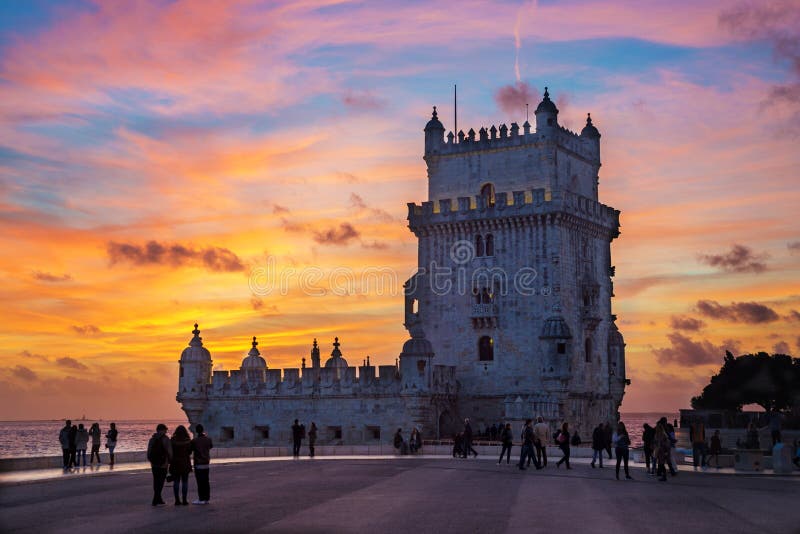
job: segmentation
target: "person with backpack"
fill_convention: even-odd
[[[507,459],[507,464],[510,464],[510,459],[511,451],[513,444],[512,428],[510,423],[506,423],[501,432],[500,433],[500,437],[502,445],[501,452],[498,462],[499,466],[502,462],[503,456],[506,455]]]
[[[615,447],[616,461],[616,479],[619,480],[620,463],[623,461],[625,474],[626,479],[632,479],[629,473],[628,465],[629,461],[629,455],[630,439],[624,423],[620,421],[617,426],[617,430],[613,435],[612,440]]]
[[[202,424],[195,424],[195,437],[191,442],[191,449],[194,461],[194,466],[198,495],[198,499],[192,504],[203,505],[209,504],[210,499],[210,451],[213,447],[212,441],[204,432],[204,428]]]
[[[557,432],[556,441],[562,452],[562,458],[556,463],[557,469],[563,463],[565,463],[567,469],[571,469],[569,462],[570,454],[570,435],[567,422],[563,422],[561,429]]]
[[[603,469],[603,452],[605,448],[605,437],[603,423],[599,423],[592,433],[592,444],[593,456],[590,464],[592,468],[595,468],[595,463],[599,457],[599,467]]]
[[[75,438],[76,454],[76,467],[80,466],[82,461],[83,467],[86,467],[86,451],[89,440],[89,434],[83,423],[79,423]]]
[[[172,459],[172,445],[168,436],[166,435],[167,429],[166,425],[159,423],[156,428],[156,431],[150,439],[148,443],[147,452],[147,459],[150,463],[153,477],[153,495],[152,506],[165,505],[161,494],[167,475],[168,467]]]

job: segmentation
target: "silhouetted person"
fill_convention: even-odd
[[[563,463],[565,463],[567,469],[571,469],[569,462],[570,456],[570,434],[568,428],[568,423],[564,422],[558,434],[557,439],[558,445],[562,452],[562,457],[556,464],[557,468]]]
[[[616,477],[619,481],[620,462],[623,461],[625,474],[626,479],[632,479],[629,473],[628,465],[629,459],[629,455],[630,439],[624,423],[620,421],[617,426],[617,429],[612,438],[615,447],[616,461]]]
[[[642,441],[643,439],[643,449],[645,457],[646,469],[648,474],[655,474],[656,468],[656,462],[654,454],[654,445],[655,429],[646,423],[643,426]]]
[[[668,465],[671,446],[669,438],[666,429],[665,418],[657,423],[654,434],[654,451],[657,464],[657,469],[656,473],[660,481],[666,481],[666,466]]]
[[[309,455],[312,459],[315,455],[315,445],[317,437],[318,432],[317,427],[312,420],[308,433],[308,437]]]
[[[109,452],[110,462],[110,466],[113,466],[115,461],[114,452],[115,448],[117,444],[118,434],[115,423],[110,423],[110,428],[106,435],[106,447]]]
[[[293,424],[291,428],[292,432],[293,444],[293,456],[296,458],[299,458],[302,439],[303,431],[303,427],[299,424],[299,420],[295,419]]]
[[[195,427],[195,438],[191,441],[191,446],[194,462],[194,466],[198,495],[198,499],[192,503],[202,505],[210,503],[210,451],[213,447],[212,441],[204,432],[204,428],[202,424],[197,424]]]
[[[394,436],[393,441],[393,445],[395,449],[397,449],[399,454],[404,455],[408,454],[408,448],[407,444],[402,436],[402,429],[398,428]]]
[[[542,467],[535,456],[533,444],[534,438],[534,432],[531,419],[526,419],[525,426],[522,434],[523,440],[522,447],[520,456],[519,469],[522,470],[526,469],[526,460],[533,462],[537,470],[541,469]]]
[[[715,430],[715,431],[711,438],[710,443],[710,457],[707,463],[710,467],[711,459],[715,459],[716,468],[719,469],[720,468],[719,461],[719,455],[721,452],[721,441],[720,437],[719,430]]]
[[[464,427],[463,436],[463,457],[466,458],[471,452],[476,458],[479,454],[473,449],[472,444],[473,433],[469,418],[466,418]]]
[[[696,418],[690,427],[690,442],[692,443],[693,465],[695,469],[699,466],[702,468],[706,466],[706,444],[705,427],[702,419]]]
[[[604,426],[605,448],[607,452],[609,459],[613,458],[612,457],[612,447],[613,429],[608,421]]]
[[[98,423],[94,422],[89,431],[89,434],[91,441],[90,464],[93,464],[96,456],[98,465],[102,464],[101,463],[99,452],[100,445],[101,439],[101,431]]]
[[[599,457],[599,467],[603,469],[603,452],[605,448],[605,435],[603,423],[599,423],[592,433],[592,444],[593,456],[590,464],[592,468],[595,468],[595,464]]]
[[[76,465],[76,450],[77,426],[73,424],[69,431],[69,467],[72,467]]]
[[[80,423],[77,428],[75,440],[76,454],[76,466],[82,465],[86,468],[86,451],[89,439],[89,434],[82,423]]]
[[[70,443],[69,436],[72,426],[71,420],[65,420],[65,426],[59,431],[59,442],[61,446],[63,455],[63,467],[66,471],[70,466]]]
[[[175,505],[188,505],[188,481],[191,470],[191,460],[192,440],[185,426],[179,425],[175,430],[170,441],[172,446],[172,459],[169,466],[169,472],[173,477],[173,490],[175,501]]]
[[[507,465],[510,461],[511,450],[513,445],[513,433],[512,428],[510,423],[507,423],[500,433],[500,437],[502,445],[500,456],[497,464],[501,464],[504,454],[506,455],[507,459]]]
[[[155,506],[165,504],[161,496],[162,491],[167,474],[168,467],[172,457],[172,446],[170,440],[166,435],[167,427],[163,424],[158,424],[155,432],[148,442],[147,454],[147,458],[151,465],[151,469],[153,477],[153,496],[152,505]]]

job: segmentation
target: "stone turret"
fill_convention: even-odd
[[[318,345],[316,337],[313,341],[313,345],[310,353],[312,364],[312,368],[316,370],[320,368],[321,364],[320,355],[320,351]]]
[[[559,112],[555,104],[550,99],[548,89],[546,86],[545,89],[543,99],[539,104],[535,112],[536,120],[536,132],[539,134],[548,134],[557,131],[558,123],[557,117]]]
[[[432,345],[426,338],[421,325],[414,315],[411,324],[405,324],[411,336],[405,343],[399,357],[399,362],[403,393],[412,393],[429,391],[431,387],[431,380],[433,371],[432,364],[434,353]]]
[[[326,369],[335,369],[336,378],[341,379],[344,375],[348,365],[347,361],[343,357],[339,348],[341,344],[339,342],[338,337],[336,337],[333,344],[334,348],[331,353],[331,357],[326,361],[325,366]]]
[[[193,430],[193,426],[205,410],[209,385],[211,381],[212,359],[209,351],[203,345],[197,323],[194,323],[193,337],[190,341],[188,347],[183,350],[179,362],[179,390],[175,399],[182,404],[182,408],[187,415],[190,425],[190,430]]]
[[[256,386],[264,383],[267,367],[265,359],[260,356],[260,352],[257,348],[258,342],[254,335],[252,341],[252,347],[242,362],[241,366],[241,370],[249,386]]]
[[[425,155],[434,154],[438,153],[441,149],[444,143],[444,133],[445,129],[442,123],[439,121],[436,106],[434,106],[431,118],[424,129],[425,135]]]
[[[587,113],[587,118],[585,127],[581,131],[580,137],[588,141],[594,153],[596,159],[599,163],[600,157],[600,141],[601,135],[597,128],[593,124],[590,113]]]

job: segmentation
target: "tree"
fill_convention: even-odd
[[[741,410],[745,404],[758,404],[768,411],[781,411],[800,405],[800,358],[793,358],[789,355],[777,354],[772,355],[762,352],[735,357],[727,350],[723,365],[718,373],[713,376],[700,395],[692,398],[691,405],[695,409]]]

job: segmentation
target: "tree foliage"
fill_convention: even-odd
[[[694,409],[741,410],[743,406],[750,404],[758,404],[768,411],[780,411],[789,409],[800,404],[800,358],[793,358],[789,355],[777,354],[772,355],[762,352],[735,357],[727,350],[723,365],[718,373],[713,376],[700,395],[692,398],[691,404]]]

